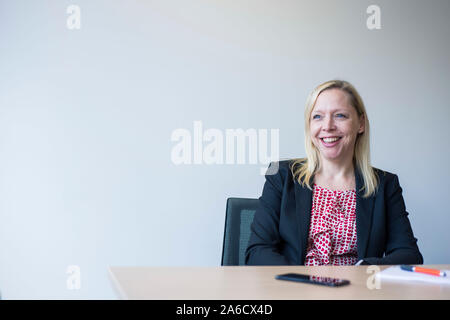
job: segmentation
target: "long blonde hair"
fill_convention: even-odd
[[[312,142],[310,131],[310,117],[319,94],[326,90],[337,88],[347,93],[350,99],[350,103],[355,109],[360,118],[364,114],[365,128],[364,132],[358,134],[355,144],[353,159],[353,163],[361,174],[364,184],[360,191],[365,190],[364,198],[371,196],[375,193],[378,185],[378,178],[374,169],[370,163],[370,147],[369,124],[368,118],[364,104],[358,92],[349,82],[341,80],[331,80],[317,86],[309,95],[306,102],[304,114],[304,118],[305,124],[304,129],[306,158],[295,159],[291,166],[291,170],[294,177],[302,186],[306,185],[311,190],[311,179],[320,167],[320,161],[319,152]]]

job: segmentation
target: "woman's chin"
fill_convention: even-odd
[[[338,160],[343,157],[342,156],[340,152],[331,152],[327,151],[329,152],[322,152],[321,155],[325,160],[334,161]]]

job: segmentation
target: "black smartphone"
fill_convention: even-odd
[[[307,283],[322,285],[337,287],[338,286],[342,286],[350,284],[349,280],[318,276],[308,275],[293,273],[289,273],[285,274],[277,275],[275,278],[279,280],[283,280],[300,282]]]

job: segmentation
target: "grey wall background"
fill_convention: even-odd
[[[371,123],[373,165],[398,174],[414,232],[427,264],[450,263],[450,214],[447,203],[449,187],[450,49],[450,1],[360,1],[262,1],[258,0],[222,1],[11,1],[1,0],[0,7],[0,287],[4,299],[30,298],[115,299],[107,274],[107,265],[182,266],[218,266],[221,255],[226,197],[259,197],[265,179],[259,173],[260,165],[174,165],[171,161],[171,133],[179,127],[193,131],[193,121],[201,120],[205,129],[280,129],[280,158],[303,157],[303,108],[308,92],[319,83],[334,78],[346,79],[356,86],[365,101]],[[81,7],[81,30],[68,30],[66,8],[73,3]],[[366,9],[371,3],[381,7],[381,30],[368,30]],[[77,264],[81,271],[81,289],[68,291],[66,267]]]

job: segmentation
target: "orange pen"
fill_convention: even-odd
[[[406,271],[422,273],[431,275],[435,276],[446,277],[446,272],[440,271],[442,270],[430,269],[421,267],[417,267],[406,265],[401,265],[401,269]]]

